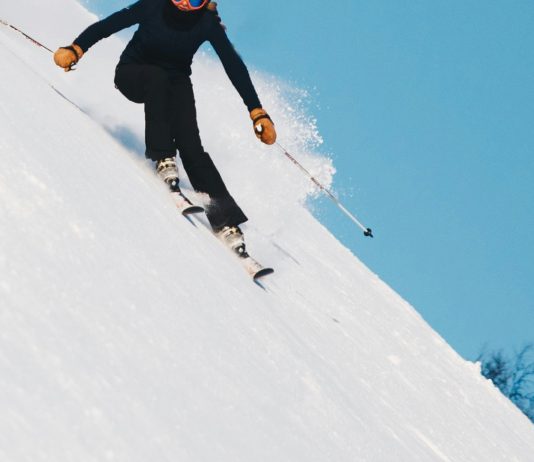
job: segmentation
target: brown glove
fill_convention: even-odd
[[[250,112],[250,116],[253,122],[254,130],[257,137],[259,139],[264,143],[270,145],[275,144],[277,135],[274,124],[269,116],[266,111],[261,108],[256,108]]]
[[[77,44],[73,44],[66,47],[62,47],[57,50],[54,55],[54,60],[57,65],[65,70],[65,72],[72,70],[72,68],[82,57],[84,53],[82,49]]]
[[[206,8],[211,11],[217,11],[217,2],[211,2],[211,1],[207,4]]]
[[[219,22],[225,31],[227,29],[226,25],[222,23],[222,21],[220,17],[217,9],[218,3],[216,2],[211,2],[211,1],[206,5],[206,9],[215,13],[217,18]]]

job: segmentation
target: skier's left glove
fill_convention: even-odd
[[[258,139],[259,139],[264,143],[270,145],[275,144],[277,136],[275,128],[271,118],[264,109],[260,108],[256,108],[250,112],[250,116],[253,122],[254,131]]]
[[[54,60],[57,65],[65,70],[65,72],[72,70],[72,68],[82,57],[84,53],[81,47],[76,44],[71,45],[66,47],[62,47],[57,50],[54,55]]]

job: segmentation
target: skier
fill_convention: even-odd
[[[130,101],[144,104],[146,157],[154,161],[157,173],[181,199],[183,205],[191,204],[180,191],[178,173],[175,158],[177,149],[190,182],[196,191],[208,194],[210,201],[206,214],[214,232],[236,253],[246,255],[243,234],[239,226],[248,219],[228,191],[209,154],[203,149],[198,129],[195,102],[190,76],[193,57],[203,42],[209,41],[218,55],[229,78],[248,108],[256,136],[264,143],[271,145],[277,140],[274,124],[261,104],[244,63],[229,40],[217,12],[216,5],[208,0],[141,0],[90,26],[77,37],[70,46],[59,48],[54,55],[55,64],[69,71],[96,42],[134,24],[140,25],[120,57],[115,74],[115,86]]]

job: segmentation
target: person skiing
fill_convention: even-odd
[[[248,219],[229,192],[211,158],[202,145],[198,128],[194,95],[190,77],[193,57],[203,42],[209,41],[219,57],[228,76],[248,109],[256,136],[265,144],[273,144],[276,140],[276,132],[273,122],[261,104],[246,66],[229,40],[214,3],[204,0],[140,0],[133,4],[88,27],[68,46],[59,48],[54,55],[55,63],[68,72],[97,41],[135,24],[140,25],[121,55],[115,74],[115,86],[129,101],[144,104],[146,157],[155,162],[156,172],[178,196],[184,205],[192,205],[179,189],[179,177],[175,158],[177,149],[185,170],[194,189],[209,196],[210,200],[206,213],[213,231],[236,253],[246,255],[243,233],[238,226]]]

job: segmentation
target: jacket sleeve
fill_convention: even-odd
[[[227,75],[242,98],[249,111],[262,107],[246,66],[229,40],[223,27],[219,21],[215,21],[210,34],[209,40],[215,51],[219,57]]]
[[[83,31],[73,42],[81,47],[85,53],[89,48],[102,39],[108,37],[117,32],[140,22],[143,17],[146,6],[148,0],[140,0],[135,3],[119,11],[114,13],[106,18],[93,24]]]

